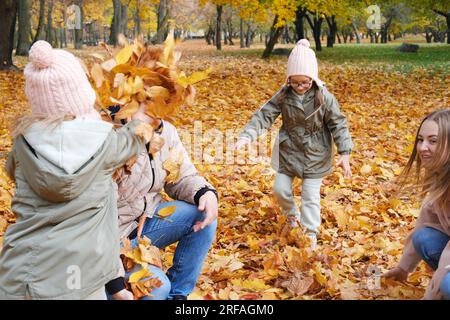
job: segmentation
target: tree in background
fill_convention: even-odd
[[[157,16],[157,32],[154,41],[155,42],[159,44],[163,43],[167,36],[169,32],[170,9],[170,5],[169,0],[160,0],[158,5]]]
[[[81,49],[83,44],[97,45],[101,37],[116,46],[118,34],[122,33],[131,39],[141,35],[154,43],[162,43],[169,32],[169,28],[173,28],[176,37],[189,37],[192,33],[204,30],[205,42],[215,45],[220,51],[223,44],[234,45],[234,40],[239,37],[240,48],[250,47],[257,36],[266,46],[263,56],[269,58],[277,42],[290,43],[303,38],[311,38],[317,51],[321,51],[325,36],[327,47],[332,48],[337,41],[346,43],[355,39],[357,43],[368,37],[375,43],[385,43],[403,36],[407,32],[424,35],[427,42],[450,42],[450,2],[445,0],[307,0],[54,0],[9,0],[1,2],[2,40],[0,44],[2,66],[12,67],[11,55],[16,48],[16,55],[27,55],[31,44],[38,40],[44,39],[51,42],[53,46],[66,47],[68,42],[73,42],[76,49]],[[382,22],[377,30],[367,26],[368,19],[371,14],[366,12],[366,8],[375,3],[381,8]],[[67,9],[73,5],[79,6],[81,23],[75,32],[68,32],[67,20],[72,16]]]
[[[433,12],[436,15],[441,17],[445,19],[446,27],[445,33],[447,34],[447,44],[450,44],[450,2],[447,0],[411,0],[411,6],[420,12],[424,12],[424,10]],[[439,20],[431,18],[435,21],[439,21]],[[435,33],[435,38],[437,35]]]
[[[201,6],[205,6],[208,3],[215,5],[216,13],[215,35],[215,43],[217,50],[221,50],[222,48],[222,15],[224,7],[224,6],[229,5],[234,1],[231,0],[200,0],[199,2]]]
[[[0,70],[11,69],[15,69],[12,60],[12,56],[14,41],[14,37],[16,21],[17,3],[15,0],[2,0],[0,3],[0,28],[3,32],[0,32]]]
[[[31,25],[30,21],[31,5],[31,0],[17,0],[18,9],[17,7],[18,13],[18,42],[16,50],[16,55],[26,56],[27,55],[32,42]]]

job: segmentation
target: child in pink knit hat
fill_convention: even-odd
[[[116,187],[112,179],[113,172],[145,148],[143,139],[137,135],[137,129],[141,130],[142,122],[134,121],[119,129],[114,129],[112,124],[102,121],[99,114],[94,108],[96,96],[78,60],[71,54],[62,50],[55,50],[46,41],[37,41],[30,50],[30,63],[25,67],[26,91],[32,112],[19,120],[13,135],[14,143],[7,162],[7,174],[16,182],[16,192],[11,205],[18,221],[7,229],[0,257],[0,299],[106,299],[104,285],[115,277],[121,268],[119,257]]]
[[[333,142],[340,156],[338,164],[343,167],[345,177],[351,177],[350,162],[349,158],[353,145],[345,116],[340,112],[340,108],[336,99],[327,89],[325,85],[319,78],[317,59],[307,39],[301,39],[292,51],[288,59],[286,84],[265,104],[255,113],[250,121],[243,130],[237,143],[237,149],[241,149],[271,127],[280,114],[283,121],[272,156],[272,166],[277,171],[274,187],[274,192],[284,214],[286,214],[292,227],[302,226],[311,240],[311,248],[316,248],[317,235],[321,221],[320,214],[320,189],[323,178],[332,172],[333,154]],[[299,211],[294,199],[292,185],[295,177],[302,179],[301,207]]]

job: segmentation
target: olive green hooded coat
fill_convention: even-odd
[[[16,138],[7,163],[7,173],[16,181],[16,193],[12,203],[12,209],[18,221],[7,229],[0,257],[0,299],[83,299],[99,289],[116,276],[120,268],[118,235],[117,188],[112,179],[113,172],[144,148],[142,141],[134,134],[137,122],[133,122],[118,130],[113,129],[111,124],[102,121],[77,119],[72,121],[65,121],[53,130],[44,127],[40,124],[35,124],[23,135]]]
[[[336,145],[339,154],[349,154],[353,148],[353,144],[349,131],[346,118],[340,111],[340,107],[335,97],[324,86],[311,89],[304,94],[303,98],[289,89],[283,102],[278,103],[282,89],[257,111],[243,130],[240,136],[254,141],[260,134],[269,129],[278,117],[282,115],[282,124],[272,155],[272,166],[277,172],[305,179],[315,179],[324,177],[332,172],[333,154],[333,140]],[[319,107],[315,107],[315,90],[321,90],[325,102]]]

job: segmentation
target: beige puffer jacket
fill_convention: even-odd
[[[165,142],[161,150],[155,154],[153,160],[146,150],[139,154],[136,163],[132,166],[130,174],[123,172],[117,182],[118,188],[119,232],[121,238],[126,237],[138,226],[137,219],[145,212],[148,217],[152,217],[156,209],[163,199],[161,192],[164,190],[172,199],[185,201],[189,203],[195,204],[194,198],[199,191],[206,188],[214,191],[214,187],[199,175],[180,139],[175,127],[167,121],[163,121],[163,129],[161,135]],[[168,175],[167,171],[163,167],[164,162],[173,158],[178,159],[182,159],[180,169],[179,180],[174,183],[168,183],[166,179]],[[175,156],[178,152],[179,156]]]

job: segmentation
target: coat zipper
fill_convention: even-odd
[[[153,164],[153,155],[151,154],[149,154],[150,163],[152,172],[152,182],[149,192],[154,187],[155,181],[155,170]]]

